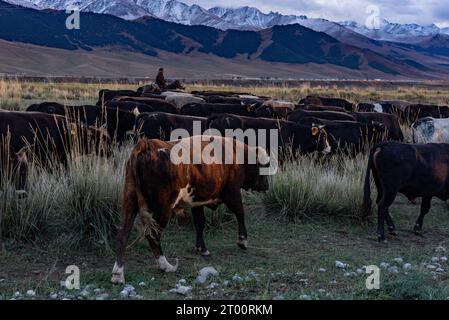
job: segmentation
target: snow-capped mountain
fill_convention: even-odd
[[[231,29],[246,30],[258,30],[272,27],[278,25],[300,24],[313,30],[332,34],[344,32],[341,27],[372,39],[396,42],[414,43],[419,42],[426,38],[440,34],[449,34],[449,28],[440,28],[436,25],[424,26],[413,24],[404,24],[392,23],[386,20],[381,20],[380,29],[371,29],[354,21],[346,21],[337,23],[323,19],[314,19],[301,15],[285,15],[275,12],[263,13],[259,9],[247,6],[238,8],[213,7],[207,10],[199,5],[189,5],[176,0],[54,0],[5,0],[11,3],[33,8],[64,10],[71,6],[77,6],[82,11],[113,15],[128,20],[133,20],[146,16],[150,16],[172,22],[188,25],[201,25],[208,26],[223,30]]]
[[[366,36],[372,39],[379,40],[399,42],[410,42],[419,41],[424,37],[434,36],[442,33],[447,34],[449,28],[443,29],[440,28],[434,24],[427,26],[423,26],[416,24],[406,24],[392,23],[382,18],[378,29],[368,27],[353,21],[348,21],[340,22],[341,25],[358,33]]]

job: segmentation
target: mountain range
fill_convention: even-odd
[[[259,9],[247,6],[236,8],[215,7],[207,9],[197,5],[189,5],[176,0],[45,0],[8,0],[8,2],[36,9],[47,9],[64,10],[72,6],[78,7],[81,11],[112,15],[129,20],[134,20],[146,16],[152,16],[166,21],[190,25],[202,25],[224,30],[232,29],[241,30],[260,30],[279,25],[300,24],[316,31],[321,31],[328,24],[333,22],[323,19],[308,18],[304,15],[285,15],[275,12],[263,13]],[[379,29],[373,29],[353,21],[345,21],[337,23],[343,27],[375,40],[411,43],[421,41],[423,37],[434,36],[440,34],[449,34],[449,28],[440,28],[434,24],[427,26],[423,26],[415,24],[403,24],[393,23],[383,19]]]
[[[22,72],[28,74],[126,76],[148,76],[148,70],[163,65],[175,76],[186,76],[198,78],[239,76],[248,77],[374,79],[447,79],[449,72],[449,37],[441,32],[422,35],[419,41],[407,42],[395,42],[375,40],[340,24],[323,19],[308,19],[303,16],[285,16],[275,13],[270,13],[278,20],[265,20],[266,16],[256,9],[250,7],[244,28],[216,28],[205,25],[218,18],[230,26],[241,20],[227,9],[217,7],[206,10],[196,5],[188,6],[178,1],[154,0],[87,1],[63,0],[29,0],[26,7],[0,1],[0,72]],[[81,30],[69,30],[64,27],[68,15],[63,8],[68,5],[78,5],[83,11],[81,18]],[[56,9],[41,9],[44,3]],[[117,17],[119,8],[122,13],[122,18]]]

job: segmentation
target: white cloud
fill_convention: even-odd
[[[358,0],[279,0],[275,2],[271,0],[184,0],[185,3],[191,4],[195,3],[207,8],[215,6],[233,7],[248,6],[256,7],[262,10],[263,12],[276,11],[286,14],[305,14],[311,17],[320,17],[336,21],[347,20],[354,20],[363,23],[366,19],[368,15],[366,12],[367,7],[371,5],[378,5],[381,17],[393,22],[408,23],[416,23],[425,25],[436,23],[443,26],[449,24],[449,0]]]

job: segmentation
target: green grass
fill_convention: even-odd
[[[183,299],[187,297],[168,293],[181,278],[194,287],[189,298],[198,299],[446,299],[449,295],[449,264],[441,263],[444,272],[435,275],[426,267],[432,257],[449,254],[434,252],[437,246],[449,247],[447,232],[449,228],[448,207],[445,203],[435,200],[431,211],[424,222],[424,237],[417,237],[410,231],[419,211],[419,206],[411,204],[400,196],[390,210],[399,230],[399,237],[388,237],[387,244],[377,244],[375,219],[365,227],[360,226],[357,219],[362,195],[362,185],[367,157],[362,155],[354,159],[336,157],[326,161],[305,157],[287,165],[275,176],[270,178],[270,189],[266,194],[244,193],[249,245],[247,252],[237,248],[237,224],[233,215],[223,206],[216,211],[207,211],[206,243],[213,256],[205,259],[194,251],[195,234],[190,215],[173,220],[163,234],[162,247],[170,262],[179,257],[180,267],[177,274],[163,274],[159,272],[145,242],[136,241],[138,236],[136,230],[131,236],[125,258],[125,278],[144,299]],[[77,298],[81,292],[60,289],[60,281],[66,278],[65,270],[68,265],[76,265],[80,268],[82,289],[88,285],[103,289],[110,299],[121,299],[120,292],[124,287],[110,284],[111,271],[115,259],[112,245],[119,214],[124,162],[129,152],[129,146],[114,152],[108,159],[96,156],[72,157],[67,171],[57,167],[50,172],[35,169],[31,170],[28,197],[20,197],[7,186],[0,198],[4,218],[2,222],[3,242],[0,247],[0,298],[11,299],[17,290],[23,294],[30,289],[36,290],[38,299],[47,299],[51,293],[60,292],[59,298]],[[95,103],[97,85],[14,83],[0,83],[0,95],[9,99],[19,99],[21,109],[31,102],[42,100],[68,101],[72,103]],[[407,273],[398,265],[400,272],[396,274],[381,270],[381,290],[368,291],[365,287],[366,275],[356,273],[363,266],[387,262],[393,265],[396,257],[401,257],[413,266]],[[240,90],[282,97],[293,101],[305,93],[321,93],[322,88],[301,87],[297,88],[240,88]],[[221,274],[213,280],[219,284],[218,288],[210,289],[194,283],[198,270],[206,266],[214,266]],[[328,88],[332,91],[340,90],[339,96],[351,97],[350,89]],[[335,267],[336,260],[349,264],[349,268],[343,271]],[[368,90],[351,93],[355,96],[366,98],[370,94]],[[411,88],[397,93],[399,97],[419,89]],[[236,274],[243,278],[242,282],[231,280]],[[355,276],[345,276],[345,272],[356,272]],[[143,281],[147,284],[143,288],[138,285]],[[90,300],[97,296],[91,291]],[[20,89],[20,96],[12,94]],[[441,92],[439,98],[447,93]]]

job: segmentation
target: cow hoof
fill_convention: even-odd
[[[176,258],[176,262],[174,266],[170,264],[167,260],[165,256],[160,256],[157,261],[160,270],[165,272],[168,273],[176,272],[178,268],[179,262],[178,258],[177,260]]]
[[[386,239],[384,239],[386,238],[382,236],[378,236],[378,242],[381,243],[387,243]]]
[[[389,230],[389,234],[393,236],[397,236],[398,235],[397,231],[393,229],[394,230]]]
[[[248,240],[244,239],[239,239],[238,243],[237,244],[239,247],[240,248],[244,250],[246,250],[248,246]]]
[[[211,254],[209,250],[205,249],[204,250],[200,247],[198,247],[196,248],[197,254],[198,252],[201,256],[205,257],[209,257]]]
[[[119,267],[116,261],[113,268],[111,282],[114,284],[125,284],[124,271],[123,265],[122,267]]]
[[[111,279],[111,283],[116,284],[123,284],[125,283],[125,279],[124,279],[123,275],[115,274],[113,274]]]
[[[421,231],[419,230],[414,230],[414,234],[417,236],[422,237],[424,237]]]

